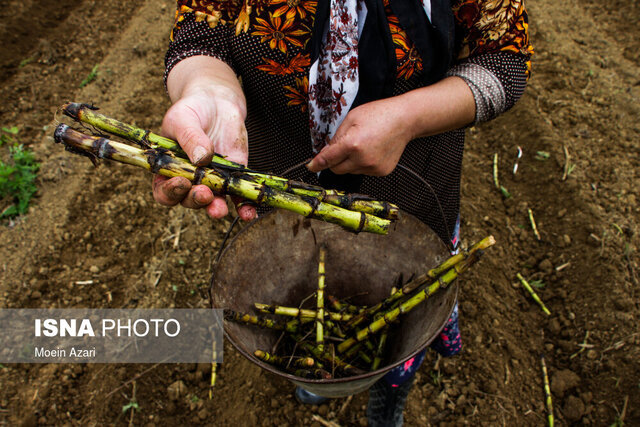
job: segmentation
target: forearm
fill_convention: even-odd
[[[241,115],[246,119],[246,101],[240,83],[231,67],[224,62],[214,57],[208,56],[193,56],[184,59],[177,63],[171,70],[167,78],[167,90],[172,102],[176,102],[180,99],[190,95],[203,94],[215,97],[221,97],[237,106]]]
[[[473,94],[466,82],[462,79],[457,77],[448,77],[432,85],[410,91],[394,98],[393,102],[403,111],[403,126],[407,126],[412,139],[429,136],[464,127],[474,121],[475,113],[475,103]]]

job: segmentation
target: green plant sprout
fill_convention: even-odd
[[[82,88],[84,87],[96,79],[99,73],[98,72],[98,65],[95,65],[91,71],[85,79],[81,82],[79,87]]]
[[[16,145],[10,148],[10,162],[5,162],[0,159],[0,201],[5,203],[9,201],[9,206],[5,207],[0,213],[0,218],[12,217],[26,213],[30,202],[37,190],[35,183],[36,177],[40,166],[35,160],[35,156],[30,150],[26,149],[21,145]]]

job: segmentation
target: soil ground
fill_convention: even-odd
[[[461,284],[461,308],[464,349],[460,356],[445,360],[429,355],[409,396],[405,417],[407,425],[542,425],[545,421],[539,354],[545,353],[551,377],[556,419],[559,425],[640,425],[639,207],[638,203],[640,79],[639,2],[595,0],[528,0],[534,49],[534,70],[524,97],[514,109],[493,122],[469,129],[462,185],[463,241],[468,244],[492,233],[499,243]],[[0,10],[0,125],[20,127],[19,140],[34,150],[42,166],[38,181],[38,197],[26,216],[0,225],[0,307],[62,307],[128,308],[205,307],[212,258],[216,253],[230,220],[210,221],[202,212],[162,208],[151,200],[149,175],[140,169],[105,163],[95,170],[86,159],[69,155],[51,141],[56,110],[67,100],[97,103],[108,114],[156,130],[169,103],[162,84],[163,56],[173,18],[173,2],[166,0],[127,2],[120,0],[7,0]],[[0,368],[0,422],[7,425],[174,425],[183,424],[248,425],[312,425],[314,413],[343,425],[362,425],[366,393],[317,407],[300,406],[292,397],[293,385],[264,372],[227,346],[213,401],[207,398],[209,370],[203,365],[6,365]],[[545,284],[538,292],[553,314],[546,316],[517,283],[516,273]],[[493,154],[498,153],[501,182],[512,195],[505,200],[492,184]],[[183,381],[186,390],[173,401],[168,390],[177,381]],[[537,241],[529,224],[528,209],[533,211],[542,240]],[[78,86],[97,64],[98,79],[82,88]],[[519,145],[523,151],[516,176],[511,173]],[[122,408],[134,399],[140,407],[132,416]],[[567,149],[570,174],[563,180]],[[538,152],[550,153],[546,160],[539,159]]]

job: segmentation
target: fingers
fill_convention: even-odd
[[[181,177],[168,178],[160,175],[155,175],[154,177],[152,186],[154,199],[159,203],[166,206],[174,206],[181,202],[188,194],[191,188],[191,184],[188,179]]]
[[[180,204],[185,207],[195,209],[206,207],[212,203],[214,199],[212,191],[207,187],[203,185],[192,186],[189,180],[183,177],[175,177],[170,179],[164,176],[156,175],[153,181],[153,195],[155,200],[159,203],[166,206],[173,206]],[[225,212],[222,216],[227,215]]]
[[[232,196],[231,198],[236,207],[236,210],[240,218],[245,221],[249,221],[255,219],[257,216],[257,211],[255,205],[248,201],[247,200]]]
[[[306,167],[312,172],[319,172],[323,170],[333,168],[346,160],[349,156],[349,151],[345,145],[338,142],[325,146],[311,161]]]
[[[207,187],[203,185],[197,185],[193,186],[191,190],[185,198],[181,201],[181,205],[186,208],[197,209],[206,207],[214,201],[214,196],[211,190]]]

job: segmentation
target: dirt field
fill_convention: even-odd
[[[491,123],[470,129],[464,166],[462,194],[463,241],[468,244],[492,233],[499,243],[461,284],[461,324],[465,348],[460,356],[438,362],[431,352],[410,394],[405,415],[407,425],[541,425],[545,422],[539,354],[546,353],[558,425],[640,425],[639,207],[638,202],[640,83],[640,3],[615,0],[528,0],[532,38],[536,50],[533,75],[524,98],[512,111]],[[51,140],[56,109],[67,100],[95,103],[111,116],[129,119],[146,128],[158,129],[168,102],[162,83],[163,57],[173,17],[173,2],[166,0],[127,2],[120,0],[7,0],[0,10],[0,126],[19,126],[19,140],[34,150],[41,164],[38,197],[26,217],[0,225],[0,307],[58,307],[127,308],[206,307],[210,266],[229,221],[209,221],[203,213],[163,208],[152,201],[149,175],[140,169],[105,163],[95,170],[87,160],[66,153]],[[344,398],[316,408],[299,405],[292,397],[293,385],[262,372],[227,345],[214,400],[207,400],[208,366],[195,365],[7,365],[0,368],[0,421],[7,425],[161,425],[194,424],[237,425],[311,425],[313,413],[344,425],[362,425],[367,394],[356,395],[343,410]],[[546,283],[539,293],[553,314],[547,317],[517,283],[516,273]],[[501,182],[513,196],[505,201],[492,185],[493,153],[499,153]],[[167,388],[180,380],[187,391],[173,401]],[[528,208],[532,208],[542,239],[537,241],[529,225]],[[99,78],[82,89],[78,86],[96,64]],[[518,146],[524,149],[517,175],[511,173]],[[141,408],[132,416],[122,408],[134,399]],[[571,173],[562,181],[567,148]],[[537,159],[539,150],[551,154],[547,160]]]

